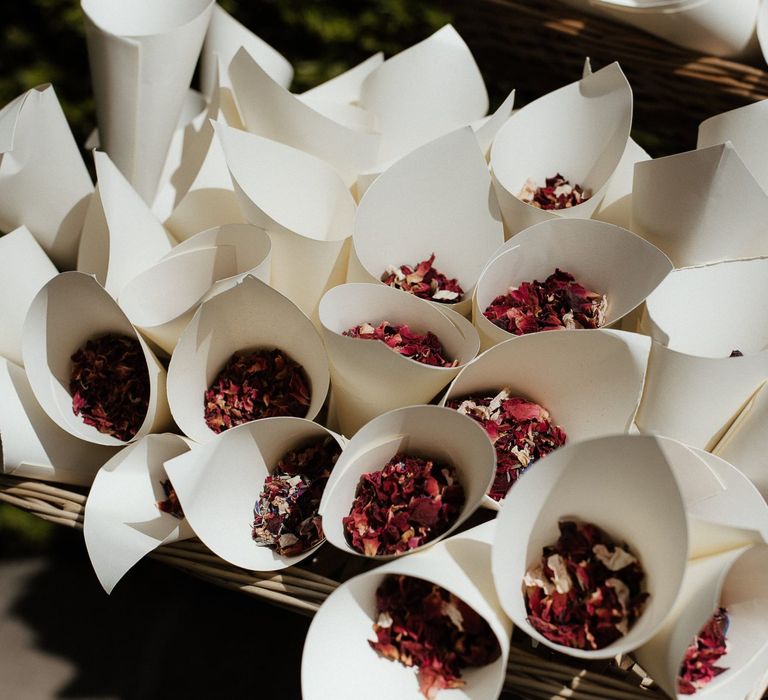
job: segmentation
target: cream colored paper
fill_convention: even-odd
[[[324,342],[328,353],[333,387],[329,412],[330,425],[349,437],[365,423],[379,414],[398,407],[429,402],[459,371],[461,367],[476,356],[479,344],[477,335],[464,327],[460,328],[437,308],[428,302],[380,284],[345,284],[328,291],[320,302],[319,314]],[[394,352],[382,342],[344,336],[343,332],[366,322],[377,325],[383,321],[398,324],[406,324],[416,333],[433,332],[442,344],[447,358],[458,361],[457,367],[438,367],[425,365]]]
[[[629,231],[607,223],[583,219],[552,219],[530,228],[511,239],[499,250],[484,269],[477,284],[473,301],[473,321],[480,335],[482,348],[486,349],[513,336],[489,321],[483,313],[495,298],[525,281],[544,280],[558,268],[573,275],[576,280],[591,290],[607,296],[605,326],[613,325],[638,306],[672,270],[671,262],[662,252]]]
[[[8,233],[24,224],[60,269],[73,269],[76,262],[77,248],[88,202],[94,187],[52,86],[45,84],[28,91],[0,110],[0,230]]]
[[[547,456],[510,491],[498,516],[492,555],[493,576],[503,608],[517,626],[540,643],[574,657],[588,659],[609,658],[636,648],[651,639],[662,627],[676,600],[685,571],[689,544],[688,525],[680,489],[660,446],[653,437],[627,435],[600,438],[566,446]],[[645,583],[650,596],[642,614],[625,636],[600,650],[580,650],[553,643],[537,632],[528,621],[523,592],[523,580],[526,570],[541,560],[543,547],[554,544],[559,537],[558,520],[573,518],[592,523],[600,527],[617,542],[626,542],[646,573]]]
[[[764,301],[768,296],[768,257],[753,260],[731,261],[711,265],[674,270],[647,299],[642,329],[656,340],[674,350],[694,355],[709,357],[728,357],[736,348],[746,355],[759,352],[768,347],[768,307]]]
[[[452,592],[485,619],[498,640],[501,651],[499,659],[487,666],[467,669],[461,675],[467,684],[462,688],[443,692],[439,695],[464,700],[494,700],[501,692],[508,658],[511,623],[501,609],[490,577],[490,546],[493,524],[487,523],[446,540],[424,552],[390,562],[375,570],[364,573],[342,584],[324,603],[314,618],[306,639],[302,662],[302,690],[305,700],[324,700],[330,697],[349,700],[365,697],[374,700],[421,700],[415,670],[378,656],[366,641],[374,638],[373,625],[377,619],[375,593],[385,575],[407,575],[433,582]]]
[[[324,530],[329,543],[345,552],[375,560],[385,560],[402,557],[429,547],[450,535],[480,506],[493,478],[496,464],[495,452],[481,427],[473,421],[449,409],[435,406],[416,405],[397,409],[379,416],[368,423],[351,439],[336,465],[326,486],[320,506]],[[396,454],[418,456],[448,463],[453,466],[465,492],[465,502],[456,520],[446,532],[405,554],[369,556],[353,549],[346,539],[342,519],[349,515],[359,481],[363,474],[381,470]]]
[[[592,330],[532,334],[508,340],[488,350],[462,369],[449,387],[440,405],[445,405],[447,401],[478,394],[492,396],[508,387],[512,396],[519,396],[539,404],[549,411],[552,421],[564,429],[569,444],[604,435],[624,433],[630,430],[641,397],[650,342],[648,338],[636,334],[607,330]],[[486,496],[485,505],[499,510],[499,503]]]
[[[530,103],[513,115],[498,132],[491,151],[491,168],[508,236],[512,236],[528,226],[553,218],[591,218],[602,202],[612,176],[617,169],[627,146],[632,119],[632,91],[618,64],[614,63],[602,69]],[[593,193],[589,199],[572,208],[548,211],[538,209],[519,200],[517,196],[528,179],[533,179],[539,186],[559,172],[573,184],[578,184]],[[568,114],[567,124],[563,123],[562,114]]]
[[[636,420],[640,432],[668,436],[694,447],[712,450],[747,404],[768,379],[768,352],[732,358],[715,358],[697,357],[674,351],[654,341],[651,351],[643,396]]]
[[[0,461],[2,473],[20,477],[45,480],[83,486],[89,486],[98,470],[114,453],[117,449],[83,441],[63,430],[47,415],[35,398],[24,370],[19,366],[0,356]]]
[[[274,141],[217,124],[216,131],[222,144],[243,214],[249,222],[268,231],[272,241],[272,260],[271,283],[276,289],[289,298],[308,316],[315,317],[320,299],[325,291],[343,282],[346,274],[348,249],[356,206],[354,200],[338,174],[324,162],[312,156]]]
[[[217,70],[216,64],[217,60],[224,69],[222,86],[231,87],[227,74],[227,69],[236,52],[242,47],[258,62],[270,77],[283,87],[288,88],[293,78],[294,71],[290,62],[277,51],[249,29],[244,26],[217,4],[213,8],[201,56],[201,90],[210,97],[213,93]]]
[[[668,254],[677,268],[681,267],[768,254],[768,236],[763,225],[768,215],[768,195],[757,182],[732,144],[727,143],[636,164],[632,202],[632,229]]]
[[[123,288],[118,302],[129,318],[148,338],[170,354],[184,329],[202,301],[233,286],[247,275],[251,275],[269,284],[271,242],[266,232],[256,227],[245,224],[231,224],[203,231],[175,247],[155,265],[137,276]]]
[[[348,70],[301,94],[301,98],[305,101],[309,100],[320,99],[339,104],[353,105],[360,102],[362,84],[370,73],[378,68],[384,61],[383,52],[378,52]]]
[[[97,188],[90,203],[80,244],[78,259],[78,271],[94,274],[98,280],[113,297],[117,298],[126,284],[136,276],[156,263],[171,250],[175,242],[111,160],[105,152],[94,152],[98,179]]]
[[[56,268],[26,227],[22,226],[0,238],[0,319],[2,319],[2,332],[0,332],[0,355],[19,365],[23,365],[22,352],[22,330],[27,311],[37,293],[47,282],[58,274]]]
[[[111,593],[114,587],[138,561],[161,545],[192,537],[194,534],[187,521],[159,510],[157,503],[166,499],[162,484],[167,478],[163,463],[188,451],[191,447],[183,437],[169,433],[148,435],[121,450],[100,469],[91,487],[85,509],[84,534],[86,548],[98,579],[107,593]]]
[[[376,180],[360,203],[354,223],[353,245],[356,256],[351,256],[349,281],[378,282],[388,266],[414,265],[436,253],[434,267],[451,278],[457,278],[464,291],[464,299],[448,306],[466,315],[470,313],[472,293],[481,271],[492,254],[503,242],[504,235],[498,207],[483,154],[471,129],[465,127],[417,149],[399,161]]]
[[[304,368],[311,390],[311,402],[305,418],[313,419],[323,406],[329,386],[328,360],[319,335],[307,317],[288,299],[261,281],[249,275],[227,290],[205,301],[198,309],[181,336],[171,358],[168,377],[168,396],[174,419],[184,433],[197,442],[208,443],[217,436],[206,424],[204,414],[205,405],[204,394],[235,351],[278,348]]]
[[[254,508],[266,478],[286,453],[309,442],[332,435],[343,448],[343,439],[318,424],[299,418],[280,417],[259,420],[230,429],[188,453],[166,463],[166,468],[176,490],[188,520],[198,537],[215,553],[235,566],[257,571],[271,571],[286,568],[311,556],[320,545],[295,556],[280,556],[272,548],[256,544],[252,538]]]
[[[125,442],[85,424],[73,411],[69,385],[71,377],[71,356],[89,340],[111,333],[135,338],[140,344],[147,364],[150,392],[147,414],[131,443],[152,432],[162,431],[170,427],[171,420],[166,393],[166,371],[162,365],[116,303],[93,276],[77,272],[61,273],[45,285],[32,302],[24,325],[22,346],[24,363],[31,387],[38,401],[49,417],[63,429],[82,440],[106,446],[124,446]]]
[[[161,3],[150,0],[82,0],[88,50],[102,146],[146,203],[151,203],[154,199],[167,153],[197,61],[214,4],[213,0],[165,0]]]
[[[372,168],[379,158],[380,136],[377,132],[365,129],[353,129],[330,119],[314,109],[273,80],[245,49],[241,48],[236,54],[229,67],[229,75],[240,111],[248,131],[306,152],[330,164],[339,171],[347,185],[352,184],[358,173]]]
[[[632,139],[630,138],[627,143],[623,156],[612,177],[603,200],[594,215],[595,219],[620,226],[624,228],[631,228],[632,216],[632,194],[635,163],[647,161],[651,159],[650,155]]]

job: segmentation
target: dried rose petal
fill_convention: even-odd
[[[377,640],[368,642],[375,651],[386,658],[399,662],[405,666],[418,668],[419,689],[427,700],[433,700],[441,689],[464,687],[465,683],[461,678],[461,671],[466,668],[483,666],[494,662],[501,654],[499,642],[487,622],[462,600],[442,587],[421,579],[403,575],[388,575],[376,591],[377,621],[373,627]]]
[[[321,498],[332,469],[342,451],[334,438],[327,436],[302,448],[290,451],[283,456],[272,473],[265,480],[264,486],[254,507],[254,522],[252,526],[252,537],[258,544],[271,547],[281,556],[295,556],[313,547],[324,539],[321,518],[318,511]]]
[[[561,535],[554,546],[544,547],[541,561],[526,572],[523,584],[528,620],[537,631],[552,642],[574,648],[589,650],[602,649],[626,634],[642,612],[649,595],[642,590],[645,574],[639,562],[625,546],[619,546],[602,530],[593,524],[562,520],[559,525]]]
[[[742,357],[744,353],[737,349],[735,349],[730,353],[729,358],[738,357]]]
[[[108,434],[122,441],[131,440],[139,430],[147,414],[150,392],[149,375],[142,347],[135,338],[114,334],[108,334],[89,341],[72,355],[72,369],[69,389],[72,396],[73,413],[81,416],[84,423],[95,427],[99,432]]]
[[[497,501],[502,500],[521,475],[537,460],[566,443],[566,435],[563,429],[552,422],[549,412],[540,405],[517,396],[513,396],[510,389],[506,388],[489,395],[474,395],[447,401],[446,406],[472,418],[484,428],[496,451],[497,461],[496,475],[489,491],[490,497]]]
[[[457,519],[465,502],[464,488],[457,479],[455,469],[450,465],[412,456],[397,454],[379,471],[363,474],[360,478],[349,515],[343,519],[346,540],[356,550],[369,556],[398,554],[417,547],[437,537],[449,529]]]
[[[519,287],[510,287],[506,293],[495,298],[484,312],[484,316],[495,325],[510,333],[521,335],[540,331],[587,328],[600,328],[605,322],[605,313],[607,306],[607,296],[588,290],[569,273],[557,269],[544,281],[522,282]]]
[[[517,196],[520,200],[537,208],[548,210],[556,210],[573,207],[589,199],[592,191],[585,190],[578,184],[573,185],[559,173],[553,177],[544,179],[546,183],[544,187],[538,187],[533,179],[528,179]]]
[[[729,622],[727,610],[721,607],[713,615],[701,629],[689,646],[687,650],[679,672],[677,692],[686,695],[693,694],[708,684],[716,677],[727,670],[727,667],[720,667],[715,665],[720,658],[727,653],[727,637]]]
[[[389,266],[381,277],[381,281],[388,285],[412,294],[420,298],[442,303],[456,303],[462,300],[464,293],[457,279],[448,277],[434,268],[435,253],[432,253],[430,257],[414,266],[403,265],[399,267]]]
[[[209,428],[217,433],[260,418],[279,416],[305,417],[311,401],[311,389],[303,368],[280,349],[264,350],[247,353],[240,351],[234,353],[204,395],[205,409],[205,420]]]
[[[177,495],[175,490],[172,485],[170,480],[168,479],[161,482],[166,498],[163,500],[156,503],[157,508],[161,511],[169,514],[179,519],[183,519],[185,516]]]
[[[368,340],[380,340],[395,352],[415,361],[432,366],[445,367],[454,367],[458,364],[458,360],[449,361],[445,356],[445,352],[437,336],[429,331],[422,335],[414,332],[405,324],[400,325],[391,324],[387,321],[383,321],[376,327],[367,322],[344,331],[342,335]]]

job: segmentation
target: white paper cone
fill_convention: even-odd
[[[492,115],[471,124],[484,155],[488,160],[493,142],[498,132],[511,115],[514,107],[515,91],[513,90]]]
[[[547,456],[510,491],[498,517],[492,556],[494,580],[504,609],[516,626],[538,641],[565,654],[579,658],[609,658],[636,648],[647,641],[659,630],[676,600],[685,569],[688,550],[688,526],[680,489],[656,439],[640,436],[614,436],[568,445]],[[528,621],[523,591],[523,579],[527,569],[541,560],[543,547],[554,544],[559,537],[558,522],[562,519],[577,519],[597,525],[617,542],[626,542],[641,564],[646,575],[645,584],[650,596],[641,615],[625,636],[599,650],[580,650],[553,643],[537,632]]]
[[[446,25],[426,39],[412,46],[386,61],[366,78],[362,85],[360,105],[377,115],[383,138],[379,160],[384,162],[400,157],[436,137],[484,117],[488,109],[488,96],[481,74],[467,45],[451,25]]]
[[[98,181],[98,185],[90,204],[80,244],[78,259],[78,271],[93,274],[115,299],[130,280],[156,263],[171,250],[175,243],[145,203],[106,154],[102,152],[94,152]]]
[[[71,269],[75,266],[78,244],[89,197],[93,189],[91,180],[52,86],[47,84],[29,90],[0,110],[0,230],[8,232],[25,224],[55,264],[64,269]]]
[[[161,4],[150,0],[83,0],[82,7],[85,17],[89,56],[102,146],[146,203],[153,202],[171,139],[194,71],[214,4],[212,0],[167,0]]]
[[[342,433],[349,436],[370,419],[391,409],[418,403],[427,403],[477,354],[479,343],[477,336],[459,328],[435,306],[425,301],[380,284],[345,284],[328,291],[320,302],[319,313],[323,336],[330,363],[333,386],[329,418],[338,424]],[[431,331],[437,336],[443,346],[447,358],[458,360],[457,367],[441,367],[429,366],[395,353],[382,342],[343,336],[343,332],[366,322],[377,325],[383,321],[398,324],[407,324],[413,331],[421,334]]]
[[[89,340],[111,333],[135,338],[141,345],[147,365],[150,391],[147,415],[132,442],[151,432],[161,431],[170,426],[170,415],[166,393],[166,371],[119,307],[94,277],[78,272],[61,273],[45,285],[32,302],[23,330],[23,358],[30,384],[38,401],[49,417],[63,429],[82,440],[106,446],[124,446],[125,442],[85,424],[73,411],[69,387],[72,367],[71,356]]]
[[[558,268],[573,275],[576,280],[592,291],[606,295],[608,303],[605,316],[605,326],[614,324],[640,304],[653,291],[672,269],[671,262],[662,252],[627,230],[606,223],[581,219],[553,219],[530,228],[509,240],[484,269],[477,284],[473,302],[473,321],[481,337],[481,345],[483,349],[514,336],[487,320],[483,313],[497,296],[505,294],[510,287],[518,287],[522,282],[543,281]]]
[[[169,364],[168,395],[173,416],[183,432],[197,442],[209,442],[217,436],[206,424],[204,414],[205,405],[204,394],[235,351],[278,348],[303,367],[310,385],[311,399],[306,418],[312,420],[323,406],[329,386],[328,360],[320,337],[308,318],[288,299],[258,279],[247,276],[234,287],[213,297],[201,305],[179,339]]]
[[[268,284],[270,265],[270,239],[266,232],[256,227],[245,224],[234,224],[214,228],[200,233],[174,248],[155,265],[137,276],[124,287],[118,300],[121,307],[134,325],[167,353],[171,354],[181,334],[202,301],[233,286],[247,275],[251,275]]]
[[[699,356],[724,358],[736,349],[745,354],[757,353],[768,347],[768,264],[768,258],[734,261],[699,267],[674,270],[647,299],[642,329],[659,342],[677,351]]]
[[[280,417],[259,420],[230,429],[209,442],[166,463],[166,469],[176,490],[188,521],[201,541],[215,553],[235,566],[257,571],[272,571],[288,567],[312,555],[320,544],[296,556],[280,556],[271,548],[256,544],[252,537],[254,510],[266,478],[285,454],[309,441],[319,440],[331,434],[343,448],[343,439],[316,423],[301,418]]]
[[[728,669],[694,694],[698,698],[743,698],[765,668],[756,664],[768,646],[768,546],[756,546],[690,562],[677,603],[664,626],[654,638],[635,652],[637,660],[662,688],[673,697],[686,698],[691,696],[676,693],[678,673],[688,647],[698,632],[719,606],[727,608],[730,623],[727,635],[727,653],[717,661],[717,665]]]
[[[711,450],[723,436],[739,414],[768,378],[768,353],[739,357],[718,359],[697,357],[674,351],[654,342],[651,350],[644,393],[635,423],[642,433],[668,436],[694,447]]]
[[[513,115],[500,130],[494,142],[491,155],[491,168],[508,235],[512,236],[530,225],[554,218],[590,218],[604,199],[610,180],[620,163],[628,142],[632,118],[632,91],[618,64],[615,63],[532,102]],[[572,208],[548,211],[535,208],[516,197],[530,177],[539,185],[559,172],[573,184],[578,184],[592,193],[588,200]],[[568,114],[568,124],[564,128],[562,114]]]
[[[116,449],[79,440],[52,421],[36,400],[24,370],[19,366],[0,356],[0,459],[3,473],[15,476],[86,486],[90,484],[99,468],[115,453]]]
[[[304,101],[318,99],[325,100],[339,104],[351,105],[360,102],[362,85],[369,74],[380,66],[384,62],[383,52],[378,52],[354,67],[299,95]]]
[[[624,228],[631,228],[632,214],[632,195],[635,163],[647,161],[651,159],[650,155],[632,139],[629,138],[624,154],[611,179],[604,198],[594,215],[595,219],[620,226]]]
[[[47,282],[58,274],[56,268],[27,228],[23,226],[0,238],[0,319],[2,319],[2,333],[0,333],[0,355],[19,365],[23,365],[22,354],[22,330],[27,311],[37,293]]]
[[[271,284],[310,317],[315,316],[320,298],[326,290],[345,281],[348,250],[348,239],[351,235],[356,205],[350,193],[337,173],[319,159],[276,142],[221,125],[216,123],[216,131],[224,150],[243,214],[249,222],[268,231],[272,240],[272,259]]]
[[[288,88],[293,78],[293,68],[287,59],[276,50],[230,15],[220,5],[214,5],[204,44],[202,49],[200,78],[202,92],[210,97],[213,93],[217,70],[216,61],[224,68],[222,85],[232,87],[226,75],[230,62],[241,46],[259,63],[267,74],[280,85]]]
[[[496,464],[495,452],[481,427],[470,419],[444,407],[418,405],[393,410],[372,420],[351,439],[331,475],[320,506],[325,534],[329,542],[343,551],[375,560],[386,560],[399,557],[428,548],[451,534],[480,506],[493,478]],[[405,554],[368,556],[357,551],[346,541],[342,519],[349,515],[359,481],[363,474],[380,470],[398,453],[446,462],[453,466],[465,492],[465,503],[453,525],[443,534]]]
[[[360,203],[354,224],[353,245],[356,255],[364,270],[365,282],[378,282],[388,266],[414,265],[436,253],[435,267],[450,278],[457,278],[464,291],[464,300],[448,306],[467,315],[471,309],[471,297],[481,271],[493,252],[503,243],[504,235],[495,195],[484,158],[471,129],[465,127],[413,151],[378,178]]]
[[[163,463],[188,451],[191,446],[181,437],[170,433],[149,435],[123,449],[101,468],[94,481],[86,505],[84,527],[85,544],[97,577],[107,593],[111,593],[115,585],[138,561],[161,545],[194,536],[187,521],[160,511],[156,504],[166,498],[162,485],[167,478]]]
[[[378,656],[366,640],[375,638],[372,627],[377,618],[375,593],[385,576],[403,574],[432,582],[450,591],[484,618],[497,638],[502,652],[495,662],[484,667],[470,668],[461,674],[467,685],[460,689],[442,691],[439,695],[464,700],[493,700],[501,692],[508,659],[511,624],[500,608],[490,576],[490,545],[487,538],[492,532],[492,522],[451,538],[422,553],[390,562],[375,570],[364,573],[342,584],[324,603],[314,618],[306,639],[302,661],[302,692],[305,700],[324,700],[331,697],[343,700],[364,697],[374,700],[424,700],[419,690],[415,670]]]
[[[507,387],[513,396],[519,396],[539,404],[549,411],[552,421],[564,429],[569,444],[600,436],[628,432],[633,423],[642,392],[650,340],[636,334],[606,330],[594,330],[586,332],[538,333],[511,339],[491,348],[461,370],[449,387],[440,404],[471,395],[494,395]],[[487,496],[484,504],[497,510],[501,505]]]
[[[632,202],[632,229],[668,254],[677,268],[681,267],[768,254],[768,237],[765,233],[764,223],[768,214],[768,196],[752,175],[731,143],[720,145],[636,164]]]
[[[380,134],[367,130],[352,129],[330,119],[314,109],[273,80],[245,49],[241,48],[236,54],[229,67],[229,75],[241,114],[248,131],[261,136],[307,152],[329,163],[341,173],[347,185],[351,184],[359,173],[371,168],[379,158]]]

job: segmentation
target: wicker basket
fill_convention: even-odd
[[[768,97],[768,73],[755,67],[700,54],[673,45],[634,28],[590,15],[552,0],[447,0],[455,25],[472,50],[496,100],[514,88],[518,106],[580,77],[585,57],[589,56],[595,69],[619,60],[634,91],[634,125],[639,141],[656,157],[695,148],[699,122],[709,117]]]
[[[156,560],[216,585],[256,597],[294,612],[306,615],[313,615],[325,599],[340,583],[369,566],[361,558],[345,555],[326,544],[310,562],[311,569],[294,566],[276,573],[247,571],[231,565],[212,553],[199,540],[190,540],[163,546],[150,556]],[[609,662],[593,662],[588,665],[541,647],[535,648],[527,636],[516,633],[513,637],[505,685],[505,697],[538,700],[568,699],[573,700],[660,700],[666,697],[628,656]],[[57,524],[82,530],[87,495],[83,492],[39,482],[0,476],[0,500]]]

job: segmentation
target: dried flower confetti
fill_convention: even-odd
[[[99,431],[123,441],[131,440],[139,430],[147,414],[150,392],[149,375],[142,347],[136,338],[114,334],[108,334],[89,341],[71,356],[72,368],[69,390],[72,396],[73,413],[80,416],[85,424],[95,427]]]
[[[607,296],[591,291],[582,285],[569,273],[557,269],[544,281],[523,282],[517,287],[510,287],[506,293],[495,298],[484,312],[484,316],[495,325],[510,333],[521,335],[540,331],[588,328],[598,328],[604,325],[607,306]]]
[[[311,401],[311,392],[309,382],[302,366],[294,361],[280,349],[262,350],[251,352],[238,351],[233,354],[204,395],[205,420],[209,428],[217,433],[260,418],[280,416],[305,417]]]
[[[545,186],[539,188],[534,180],[528,179],[517,196],[520,200],[537,208],[548,210],[556,210],[573,207],[586,201],[591,197],[591,191],[585,190],[578,184],[573,185],[559,173],[553,177],[545,179]]]
[[[156,503],[157,508],[161,511],[169,514],[179,519],[183,519],[185,516],[177,495],[169,479],[167,479],[161,482],[166,498],[163,500]]]
[[[450,465],[419,457],[397,454],[379,471],[363,474],[360,478],[350,513],[343,521],[346,540],[356,550],[369,556],[399,554],[420,546],[434,539],[449,529],[457,519],[465,502],[464,488],[457,478],[455,469]]]
[[[562,520],[559,524],[561,534],[555,545],[544,547],[542,560],[525,573],[523,587],[529,623],[541,634],[552,642],[577,649],[592,650],[602,649],[627,634],[642,612],[649,595],[642,590],[645,574],[639,562],[626,546],[617,545],[603,530],[593,524]]]
[[[328,436],[299,449],[290,451],[282,457],[271,474],[265,480],[263,489],[254,507],[254,522],[252,526],[252,537],[260,545],[272,547],[280,556],[295,556],[313,547],[324,539],[321,518],[318,512],[321,498],[332,469],[341,453],[341,449],[334,437]]]
[[[381,281],[390,286],[412,294],[420,298],[442,303],[456,303],[462,300],[464,293],[457,279],[448,277],[434,268],[435,253],[432,253],[430,257],[414,266],[402,265],[398,267],[389,265],[381,277]]]
[[[377,327],[367,322],[344,331],[343,335],[350,337],[368,340],[378,340],[383,342],[395,352],[408,358],[427,365],[441,367],[456,367],[459,360],[450,360],[445,357],[445,351],[436,335],[429,331],[425,334],[414,333],[406,324],[391,324],[387,321],[382,321]]]
[[[490,497],[497,501],[501,501],[520,476],[540,458],[566,443],[566,435],[563,429],[552,422],[549,412],[540,405],[512,394],[508,387],[490,395],[474,395],[447,401],[445,405],[475,420],[484,428],[496,451],[497,463],[496,474],[489,493]]]
[[[737,357],[741,357],[745,354],[737,349],[733,349],[729,356],[731,358]]]
[[[429,700],[434,700],[440,690],[463,687],[466,683],[461,678],[461,671],[466,668],[484,666],[494,662],[502,654],[499,642],[486,620],[459,598],[445,589],[422,579],[403,575],[388,575],[376,591],[377,619],[373,627],[377,640],[368,642],[379,655],[409,667],[416,667],[420,692]]]
[[[708,684],[716,677],[729,669],[715,665],[718,660],[727,653],[727,636],[729,625],[728,611],[721,606],[700,630],[688,648],[679,672],[677,693],[688,695],[693,694]]]

